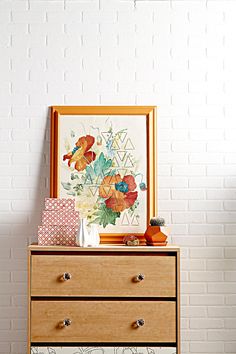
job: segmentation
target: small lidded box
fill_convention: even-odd
[[[79,212],[75,210],[75,200],[73,199],[45,198],[45,209],[42,214],[42,225],[38,227],[38,244],[47,246],[51,245],[72,246],[76,246],[76,236],[78,232],[80,223],[79,216]]]

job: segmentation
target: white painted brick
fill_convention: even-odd
[[[205,166],[197,165],[199,166],[187,164],[189,165],[177,165],[172,167],[172,172],[173,176],[202,176],[206,175],[206,168]]]
[[[17,214],[14,214],[14,218],[13,219],[13,214],[7,213],[1,213],[0,218],[0,222],[3,223],[10,223],[8,224],[15,222],[13,223],[23,224],[27,224],[28,220],[28,219],[27,215],[21,213]]]
[[[47,13],[47,19],[49,24],[58,23],[70,23],[74,22],[77,23],[81,23],[82,21],[82,11],[68,11],[64,10],[66,11],[51,11]]]
[[[181,261],[182,269],[187,270],[203,270],[207,267],[205,267],[205,263],[203,262],[199,262],[199,260],[193,259],[184,259]]]
[[[180,210],[186,210],[187,208],[187,201],[169,201],[168,201],[163,200],[159,202],[159,206],[160,210],[166,211],[167,210],[171,210],[175,211]]]
[[[225,201],[224,204],[224,209],[226,210],[230,210],[228,211],[234,210],[232,211],[236,210],[236,205],[235,201]]]
[[[12,281],[17,283],[20,282],[27,283],[27,272],[25,271],[13,271],[11,274]]]
[[[188,233],[188,229],[187,225],[181,224],[169,224],[171,225],[167,224],[170,226],[172,234],[175,235],[186,235]]]
[[[190,305],[203,305],[207,306],[222,305],[224,304],[224,296],[222,295],[211,295],[207,294],[205,295],[192,295],[190,298]]]
[[[236,269],[236,261],[233,259],[226,259],[222,260],[218,259],[220,260],[207,260],[207,270],[231,270],[235,271]]]
[[[202,306],[182,306],[182,310],[181,315],[183,318],[203,318],[207,317],[207,311],[206,307]],[[198,295],[196,296],[200,296],[202,295]],[[191,295],[194,296],[196,295]]]
[[[230,281],[235,282],[236,280],[236,270],[235,272],[229,271],[227,272],[225,272],[225,281]]]
[[[187,229],[183,231],[181,229],[179,232],[178,228],[176,233],[175,228],[171,227],[172,235],[172,240],[174,244],[177,244],[181,246],[187,246],[191,247],[200,246],[204,246],[205,242],[205,241],[204,237],[195,237],[189,236],[191,237],[181,236],[175,236],[179,234],[184,235],[188,235]],[[185,225],[181,225],[184,226],[185,228]],[[181,231],[183,232],[180,232]]]
[[[169,200],[170,198],[170,190],[168,189],[160,189],[159,187],[158,194],[158,198],[161,200]]]
[[[24,342],[13,342],[11,346],[11,349],[12,353],[23,354],[27,351],[27,344]]]
[[[230,166],[226,165],[212,165],[207,167],[207,175],[212,176],[234,176],[236,171],[236,166],[234,165]]]
[[[192,152],[198,152],[198,153],[206,151],[206,144],[202,142],[174,142],[172,145],[173,151],[176,152],[187,152],[185,151]]]
[[[4,272],[0,271],[0,281],[4,283],[7,282],[11,281],[10,280],[10,272]],[[1,322],[0,325],[1,327]]]
[[[205,249],[199,248],[193,248],[195,249],[190,249],[190,257],[193,258],[202,258],[206,259],[211,258],[223,258],[224,252],[222,248],[203,248]]]
[[[224,231],[224,229],[223,225],[213,224],[207,225],[209,224],[190,224],[189,227],[189,234],[192,235],[208,235],[206,236],[213,235],[223,235]]]
[[[218,210],[223,210],[223,203],[220,201],[208,201],[210,200],[204,201],[190,200],[189,203],[189,210],[198,211],[204,210],[208,211],[209,210],[215,210],[220,211]]]
[[[225,257],[228,258],[235,258],[236,254],[236,248],[226,248],[225,251]]]
[[[210,282],[223,281],[223,272],[207,271],[200,271],[202,272],[196,271],[192,271],[190,274],[190,281],[197,282]]]
[[[207,199],[214,200],[234,200],[236,197],[236,190],[234,189],[220,189],[216,190],[207,190],[206,195],[207,193]]]
[[[44,12],[39,13],[38,11],[28,10],[30,11],[14,11],[13,9],[12,14],[13,22],[16,23],[36,23],[36,24],[45,22],[46,20],[46,13]]]
[[[199,154],[197,153],[193,153],[189,155],[189,162],[192,164],[210,164],[223,163],[224,156],[223,154],[215,153],[203,153]]]
[[[1,341],[0,349],[0,353],[5,353],[3,354],[10,353],[11,351],[11,346],[9,341],[9,343]]]
[[[172,215],[172,221],[175,223],[203,223],[205,220],[205,214],[201,212],[173,212]]]
[[[236,295],[226,295],[225,297],[225,301],[226,305],[236,305]]]
[[[11,185],[11,179],[8,177],[0,177],[0,190],[2,189],[9,188]]]
[[[231,344],[228,340],[224,345],[225,347],[225,353],[229,353],[231,354],[235,353],[236,349],[236,345],[235,341],[233,342],[232,340]]]
[[[201,343],[197,342],[191,342],[190,345],[190,349],[191,353],[225,353],[224,350],[224,345],[223,343],[209,342],[205,342]]]
[[[215,340],[218,341],[222,340],[224,341],[235,340],[235,331],[234,329],[230,330],[228,329],[226,330],[214,330],[216,331],[209,330],[208,333],[208,339],[211,341]]]
[[[200,329],[198,328],[204,329],[202,328],[208,329],[212,329],[223,328],[224,326],[224,321],[221,319],[190,319],[190,328],[193,329]]]
[[[228,153],[236,152],[236,148],[234,142],[228,141],[222,141],[212,142],[214,141],[207,143],[207,151],[212,152],[220,152],[218,153],[226,152],[224,153],[230,152]]]
[[[192,341],[197,341],[195,340],[201,341],[206,340],[206,331],[202,330],[191,330],[187,329],[189,330],[182,330],[182,336],[183,340],[187,340],[191,342]]]
[[[189,200],[204,199],[205,197],[205,192],[203,191],[187,189],[179,189],[177,190],[173,190],[171,194],[172,198],[172,199]]]
[[[222,238],[222,235],[210,236],[208,234],[206,242],[208,247],[209,246],[214,246],[212,247],[219,246],[223,246],[221,247],[228,246],[236,246],[236,240],[234,236],[224,236],[224,238]],[[226,234],[226,232],[223,233]]]
[[[196,178],[192,177],[189,179],[189,186],[193,188],[219,188],[223,186],[223,182],[222,179],[218,178],[214,178],[206,176],[207,177],[200,177]]]
[[[109,24],[116,23],[117,21],[117,12],[114,10],[107,11],[105,10],[97,12],[95,11],[84,10],[83,13],[82,19],[85,24],[96,23],[111,23]]]
[[[220,318],[235,317],[236,313],[236,307],[232,306],[216,306],[218,307],[211,306],[213,307],[208,307],[208,313],[209,317]]]
[[[2,170],[0,171],[0,175],[3,176],[15,176],[13,175],[20,176],[24,175],[23,176],[28,174],[28,166],[24,166],[16,164],[12,165],[8,164],[10,165],[2,165]]]
[[[159,151],[158,152],[159,155],[162,155],[162,153],[168,153],[168,156],[170,156],[171,148],[171,143],[169,142],[163,142],[160,147]]]
[[[230,225],[225,225],[225,234],[228,235],[235,235],[236,233],[236,224],[228,224]]]
[[[225,158],[225,163],[228,164],[235,164],[236,162],[236,154],[234,153],[230,153],[226,155]]]
[[[66,9],[70,11],[76,12],[86,10],[99,10],[99,1],[97,0],[89,0],[91,1],[85,0],[67,0],[65,4]]]
[[[236,213],[232,212],[207,212],[207,221],[210,223],[232,223],[235,221]]]

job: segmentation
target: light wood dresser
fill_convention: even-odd
[[[122,354],[128,351],[132,354],[180,354],[179,293],[179,250],[178,246],[152,247],[103,246],[96,248],[87,248],[55,246],[50,247],[31,245],[29,249],[29,317],[28,340],[28,354],[70,354],[100,352],[96,354]]]

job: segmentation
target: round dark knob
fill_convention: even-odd
[[[63,280],[66,281],[70,280],[72,277],[73,276],[69,273],[67,272],[65,272],[62,277]]]
[[[63,324],[64,327],[67,327],[71,325],[71,320],[67,318],[68,319],[64,319]]]
[[[134,278],[135,282],[140,282],[144,280],[145,279],[145,275],[141,273],[140,273]]]
[[[136,322],[136,326],[139,327],[144,326],[145,322],[145,320],[143,319],[138,319]]]

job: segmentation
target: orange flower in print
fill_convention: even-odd
[[[77,171],[83,171],[86,167],[86,166],[96,159],[96,155],[93,151],[89,151],[90,149],[93,145],[95,141],[94,137],[90,135],[85,135],[87,136],[80,137],[76,143],[75,146],[72,151],[63,156],[63,161],[68,160],[68,166],[70,167],[72,163],[76,164],[74,166]]]
[[[99,188],[99,196],[105,199],[106,207],[111,209],[115,212],[121,212],[131,207],[135,202],[138,196],[138,192],[134,191],[137,186],[134,178],[131,174],[126,176],[122,179],[120,175],[118,174],[114,176],[105,176]]]

